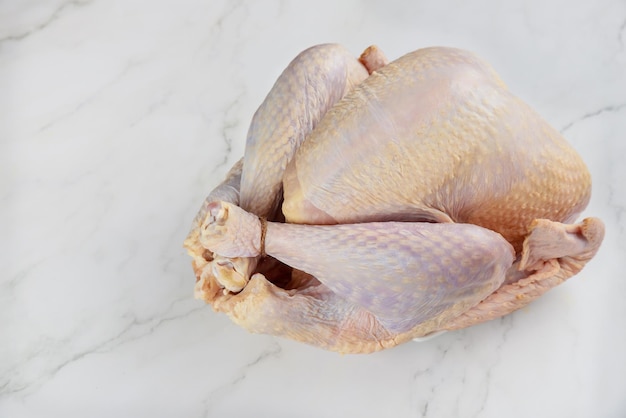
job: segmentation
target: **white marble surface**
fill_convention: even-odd
[[[266,416],[271,417],[621,417],[626,416],[626,162],[626,3],[622,1],[475,1],[402,2],[344,1],[291,2],[287,1],[5,0],[0,3],[0,412],[1,417],[214,417]],[[288,341],[245,332],[192,297],[194,278],[181,244],[201,200],[241,155],[250,117],[286,64],[303,48],[328,41],[343,43],[357,55],[369,44],[376,43],[392,58],[423,46],[448,45],[474,50],[492,63],[510,88],[565,134],[587,162],[594,178],[594,195],[585,215],[601,216],[608,227],[603,249],[582,273],[527,308],[501,320],[368,356],[343,356]]]

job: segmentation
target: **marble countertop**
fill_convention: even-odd
[[[48,0],[0,2],[0,417],[233,417],[256,416],[281,417],[626,417],[626,163],[626,2],[609,0],[592,2],[483,0],[478,2],[320,1],[315,2],[195,0],[171,1]],[[604,246],[583,272],[531,305],[503,319],[370,355],[341,355],[273,337],[249,334],[193,297],[194,276],[182,242],[202,199],[242,154],[249,120],[280,72],[299,51],[322,42],[339,42],[358,55],[367,45],[376,44],[392,59],[422,46],[445,45],[470,49],[490,61],[511,89],[565,135],[587,162],[595,182],[592,200],[584,215],[601,217],[608,226]]]

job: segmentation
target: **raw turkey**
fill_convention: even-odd
[[[440,47],[420,49],[389,63],[379,48],[370,47],[357,59],[339,45],[327,44],[306,49],[287,66],[252,119],[244,156],[205,200],[185,242],[197,278],[196,295],[252,332],[277,335],[343,353],[368,353],[438,332],[463,328],[508,314],[524,306],[578,272],[596,254],[604,235],[603,223],[594,217],[575,222],[590,200],[591,177],[582,159],[558,132],[511,92],[489,65],[468,51]]]

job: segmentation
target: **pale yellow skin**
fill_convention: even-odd
[[[358,61],[338,45],[321,45],[303,52],[289,65],[255,115],[249,133],[245,156],[206,200],[184,245],[192,256],[197,279],[196,294],[251,331],[279,335],[345,353],[371,352],[439,331],[462,328],[513,312],[578,272],[596,253],[605,233],[602,222],[592,217],[571,225],[588,203],[591,189],[590,175],[580,157],[555,130],[509,91],[490,66],[469,52],[448,48],[430,48],[416,51],[388,64],[376,47],[367,50]],[[269,220],[265,231],[260,217]]]

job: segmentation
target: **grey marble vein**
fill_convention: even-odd
[[[605,113],[613,113],[620,112],[626,108],[626,103],[621,103],[614,105],[609,105],[596,110],[591,111],[586,113],[565,125],[565,126],[561,128],[560,132],[563,134],[574,126],[578,123],[597,116],[601,115]]]
[[[16,33],[8,34],[0,38],[0,48],[2,43],[11,41],[16,42],[27,38],[44,30],[58,20],[61,19],[66,11],[78,7],[82,7],[90,4],[93,0],[86,1],[84,0],[72,0],[63,2],[59,5],[42,21],[30,27]]]

